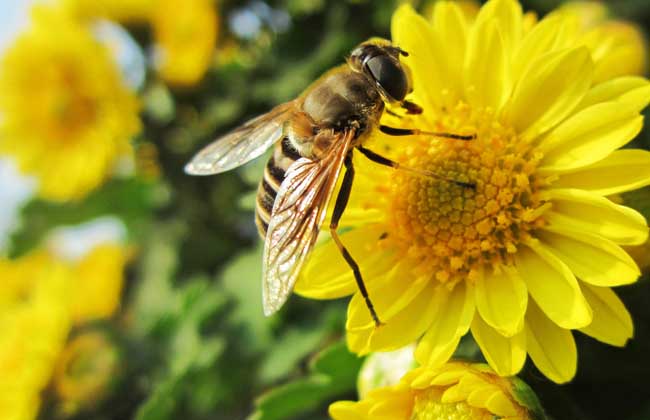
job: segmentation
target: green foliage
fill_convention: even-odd
[[[316,355],[310,363],[308,375],[289,383],[270,390],[256,400],[256,410],[248,419],[253,420],[278,420],[295,418],[299,415],[313,410],[345,393],[350,393],[355,387],[357,375],[363,361],[348,351],[344,343],[340,342],[333,345]]]
[[[10,238],[11,257],[19,256],[36,247],[53,228],[61,226],[79,224],[103,216],[110,215],[118,217],[122,220],[133,235],[137,235],[148,222],[153,209],[165,203],[168,198],[168,193],[163,185],[153,183],[134,178],[112,180],[80,202],[55,203],[38,200],[31,201],[23,208],[21,214],[20,227]]]

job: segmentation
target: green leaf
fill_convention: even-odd
[[[312,370],[329,376],[335,379],[339,383],[342,390],[355,388],[357,375],[363,361],[363,359],[350,352],[347,348],[345,342],[341,341],[318,353],[309,366]]]
[[[261,244],[255,248],[236,257],[225,269],[219,277],[224,291],[228,295],[234,300],[235,306],[228,316],[229,323],[237,327],[239,339],[244,343],[244,347],[254,353],[260,352],[271,344],[272,334],[271,328],[272,324],[263,314],[261,285],[262,277],[262,249]]]
[[[178,223],[153,225],[148,240],[144,243],[143,250],[138,268],[138,286],[135,291],[131,306],[134,313],[134,324],[133,329],[136,334],[143,335],[151,334],[156,327],[161,323],[169,320],[172,315],[178,311],[178,297],[173,289],[172,280],[178,265],[178,244],[185,231],[184,226]]]
[[[339,342],[320,352],[310,363],[310,374],[306,377],[275,388],[258,398],[256,402],[256,409],[248,419],[252,420],[287,420],[315,409],[331,401],[337,396],[355,389],[356,379],[362,360],[348,351],[345,343]]]
[[[332,385],[332,379],[324,375],[313,375],[307,378],[300,379],[280,387],[275,388],[262,396],[257,401],[258,410],[249,417],[249,420],[285,420],[297,415],[314,409],[321,405],[323,400],[324,395]]]
[[[328,332],[322,322],[314,326],[290,328],[270,346],[260,368],[259,376],[261,383],[271,383],[289,374],[294,367],[305,357],[311,353],[317,347],[319,343],[323,342]]]
[[[516,400],[530,411],[535,420],[545,420],[547,417],[541,404],[536,394],[524,381],[516,377],[511,378],[513,389],[513,394]]]

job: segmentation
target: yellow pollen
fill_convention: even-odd
[[[415,396],[415,400],[411,416],[411,420],[438,420],[442,419],[449,420],[492,420],[494,417],[490,412],[484,409],[470,406],[467,402],[463,401],[452,403],[441,403],[442,390],[435,388],[429,389],[417,392]]]
[[[543,182],[534,173],[541,156],[530,144],[519,141],[514,130],[499,123],[490,110],[472,110],[467,104],[459,103],[455,108],[440,112],[441,117],[430,126],[422,129],[464,134],[476,133],[477,139],[466,141],[419,136],[409,140],[409,145],[396,159],[408,166],[433,172],[441,178],[420,176],[404,171],[397,171],[391,179],[388,195],[389,208],[388,212],[389,240],[407,255],[428,266],[430,271],[439,282],[455,282],[468,278],[474,278],[480,270],[511,263],[518,246],[541,221],[540,217],[546,207],[537,193]],[[475,189],[460,185],[459,182],[475,184]]]

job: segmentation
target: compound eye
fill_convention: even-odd
[[[403,100],[407,93],[408,89],[408,81],[405,73],[397,61],[391,57],[383,55],[379,55],[369,59],[366,64],[367,69],[375,80],[391,98],[397,101]]]

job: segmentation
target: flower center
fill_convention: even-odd
[[[408,166],[433,172],[440,177],[415,176],[407,171],[397,171],[391,184],[389,197],[389,236],[407,256],[412,257],[425,273],[431,273],[431,267],[435,267],[435,277],[441,282],[457,282],[464,278],[474,278],[480,269],[510,263],[519,243],[526,239],[530,231],[543,222],[538,218],[545,208],[537,193],[542,182],[534,173],[541,156],[530,144],[519,141],[513,129],[500,124],[491,110],[474,110],[463,102],[451,109],[444,111],[432,127],[424,127],[434,131],[466,134],[475,133],[476,139],[469,141],[433,138],[422,136],[415,138],[397,159]],[[474,184],[474,188],[462,185],[461,182]]]
[[[450,420],[492,420],[494,417],[490,412],[484,409],[470,406],[467,402],[463,401],[452,403],[445,403],[441,402],[442,389],[432,388],[415,393],[415,401],[411,416],[411,420],[437,420],[441,419]]]

